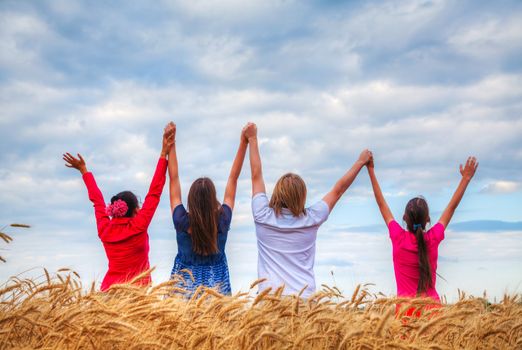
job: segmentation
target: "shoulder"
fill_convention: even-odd
[[[254,218],[255,222],[262,222],[266,220],[270,215],[273,210],[269,206],[269,201],[267,196],[265,192],[261,192],[255,194],[252,198],[252,211]]]
[[[268,205],[268,201],[269,202],[267,194],[264,192],[259,192],[252,196],[252,205]]]
[[[330,212],[330,209],[328,205],[324,200],[320,200],[311,206],[305,209],[306,213],[306,215],[310,217],[312,219],[318,224],[320,224],[327,220],[328,217]]]
[[[393,241],[398,239],[403,235],[401,234],[405,231],[399,224],[396,220],[391,220],[388,224],[389,235],[392,240]]]
[[[187,212],[183,204],[179,204],[174,208],[173,213],[173,217],[175,220],[187,215]]]
[[[232,217],[232,209],[226,204],[221,205],[220,221],[230,224]]]
[[[176,230],[179,231],[186,231],[188,228],[188,214],[183,204],[178,204],[174,209],[172,215],[174,225]]]
[[[429,237],[433,239],[437,242],[439,242],[443,240],[445,235],[445,228],[443,224],[439,222],[433,226],[428,232]]]

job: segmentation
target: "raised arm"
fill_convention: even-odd
[[[175,141],[170,149],[169,156],[168,168],[169,176],[169,186],[170,200],[171,212],[181,203],[181,190],[178,169],[178,163],[177,159],[176,146]],[[175,139],[176,126],[173,122],[171,125],[174,129],[174,137]]]
[[[477,162],[475,157],[468,157],[466,164],[464,166],[460,165],[459,169],[462,177],[457,188],[450,201],[448,205],[440,217],[439,222],[446,228],[450,221],[464,194],[468,185],[475,173],[478,166],[478,162]]]
[[[262,173],[262,167],[261,160],[259,152],[257,134],[257,126],[253,123],[248,123],[245,131],[245,135],[248,141],[249,147],[249,154],[251,170],[252,186],[252,194],[253,196],[258,193],[266,193],[265,185]]]
[[[162,191],[166,181],[167,161],[167,155],[174,142],[174,128],[170,123],[165,127],[162,139],[162,148],[160,155],[149,189],[142,206],[132,221],[135,226],[140,229],[146,229],[150,223],[159,204]]]
[[[248,126],[248,125],[243,128],[241,134],[239,146],[230,172],[226,187],[225,192],[223,203],[228,205],[232,209],[234,208],[235,198],[236,197],[237,181],[241,172],[246,152],[248,141],[245,136],[245,132]]]
[[[98,232],[101,232],[110,221],[109,217],[106,213],[106,205],[102,194],[95,181],[93,174],[87,170],[86,164],[83,158],[80,154],[77,154],[78,158],[76,158],[69,153],[63,154],[63,159],[66,163],[65,166],[76,169],[80,172],[87,188],[90,201],[93,203],[95,214]]]
[[[360,171],[369,161],[371,156],[371,152],[369,150],[365,150],[360,154],[359,158],[353,165],[336,183],[330,191],[322,199],[328,204],[330,211],[334,208],[336,204],[341,197],[353,182],[356,177]]]
[[[387,225],[394,220],[393,215],[383,195],[377,179],[375,173],[373,155],[367,166],[369,175],[371,182],[375,198],[382,216],[384,220]]]

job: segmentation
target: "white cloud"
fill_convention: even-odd
[[[93,230],[92,209],[78,174],[64,167],[60,155],[65,151],[82,152],[106,196],[128,188],[144,197],[161,147],[162,127],[172,118],[178,125],[177,143],[183,192],[185,196],[192,181],[203,174],[211,177],[222,195],[242,125],[250,120],[258,123],[265,178],[269,192],[280,175],[288,171],[298,172],[308,182],[309,202],[321,198],[352,164],[364,147],[374,150],[378,175],[391,207],[403,210],[405,197],[422,193],[433,199],[433,209],[444,207],[459,179],[458,166],[470,153],[479,157],[480,169],[466,196],[483,189],[495,203],[485,202],[484,196],[474,196],[472,201],[463,201],[457,215],[473,219],[487,218],[520,220],[519,208],[496,194],[511,193],[515,203],[519,198],[522,151],[522,77],[519,72],[520,22],[513,3],[476,6],[471,2],[458,5],[444,1],[396,1],[385,3],[296,3],[292,1],[239,2],[232,0],[217,4],[208,1],[164,2],[155,7],[121,2],[118,12],[102,3],[93,8],[85,3],[0,3],[0,74],[1,130],[0,221],[26,220],[42,229],[26,244],[40,245],[44,236],[57,245],[46,253],[39,249],[24,257],[24,261],[40,263],[57,254],[52,266],[69,263],[69,257],[58,256],[61,250],[80,252],[73,264],[98,277],[106,261],[89,270],[82,252],[57,238],[69,239]],[[325,240],[318,251],[318,280],[330,281],[329,269],[335,265],[337,281],[345,286],[364,281],[383,282],[384,289],[393,291],[393,278],[387,258],[386,238],[340,235],[343,242]],[[229,260],[236,285],[246,285],[255,274],[255,245],[251,215],[248,159],[240,180],[229,246]],[[331,216],[332,224],[365,225],[380,220],[364,170]],[[152,244],[153,260],[167,273],[175,250],[172,239]],[[164,237],[172,232],[167,200],[163,200],[151,229]],[[360,263],[363,253],[378,263]],[[333,263],[344,259],[354,265],[341,267]],[[499,249],[512,239],[500,236]],[[489,251],[487,256],[501,264],[499,256]]]
[[[243,73],[242,67],[252,58],[253,54],[252,49],[246,47],[238,38],[208,36],[210,37],[199,38],[197,45],[199,49],[196,54],[198,67],[202,72],[212,77],[217,77],[224,80],[233,80],[239,73]]]
[[[506,18],[499,19],[498,17],[483,18],[465,27],[461,28],[452,36],[448,40],[449,44],[456,50],[477,59],[482,59],[494,57],[498,59],[507,54],[516,52],[522,48],[522,15],[516,13]]]
[[[205,0],[198,0],[194,1],[166,1],[165,5],[175,11],[181,11],[186,17],[201,19],[208,21],[217,21],[217,19],[226,23],[240,23],[261,18],[268,16],[273,12],[278,12],[288,8],[295,2],[291,1],[270,0],[260,1],[250,1],[246,2],[238,0],[224,0],[217,4],[213,1]]]
[[[521,184],[519,182],[511,181],[500,181],[502,180],[498,181],[492,182],[483,187],[482,191],[481,192],[485,193],[500,194],[513,193],[517,191],[521,188]]]

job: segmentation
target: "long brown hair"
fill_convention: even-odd
[[[217,199],[215,186],[212,181],[205,176],[194,181],[190,188],[188,195],[189,225],[192,243],[192,248],[194,252],[200,255],[206,256],[218,253],[219,252],[217,239],[218,235],[218,220],[221,209],[221,206]]]
[[[424,293],[433,286],[432,279],[432,272],[428,257],[427,247],[424,237],[424,233],[426,228],[426,224],[430,221],[428,204],[425,199],[421,197],[417,197],[412,199],[407,203],[403,219],[406,222],[408,231],[414,233],[417,241],[419,265],[419,280],[417,290],[417,295]]]
[[[298,216],[301,214],[305,214],[305,206],[307,191],[306,186],[302,178],[298,175],[292,173],[288,173],[281,176],[277,182],[273,191],[270,201],[269,206],[274,209],[277,216],[281,215],[282,208],[288,208],[294,216]]]

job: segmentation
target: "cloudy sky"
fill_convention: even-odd
[[[144,198],[160,150],[162,127],[171,119],[178,124],[177,141],[183,194],[195,178],[205,175],[214,179],[221,197],[242,126],[249,120],[258,124],[265,178],[269,191],[282,172],[293,171],[303,176],[309,188],[309,204],[321,198],[367,146],[374,151],[378,176],[396,218],[400,219],[408,198],[422,193],[430,202],[432,219],[437,220],[460,180],[458,165],[472,154],[480,160],[479,170],[447,231],[440,253],[438,291],[452,301],[459,289],[478,295],[486,290],[491,297],[522,292],[522,3],[518,1],[279,1],[157,1],[153,8],[148,1],[87,2],[62,0],[44,1],[0,1],[0,224],[19,222],[33,225],[29,230],[6,229],[15,239],[9,246],[0,241],[0,254],[9,260],[0,266],[0,280],[16,274],[40,275],[44,266],[52,271],[65,266],[77,270],[86,281],[101,281],[108,263],[96,234],[92,210],[79,174],[63,166],[62,152],[82,152],[107,199],[115,193],[128,188]],[[317,244],[316,275],[318,283],[335,284],[349,295],[357,283],[375,282],[374,292],[395,293],[390,241],[372,195],[367,174],[364,169],[320,230]],[[240,179],[237,203],[227,249],[234,291],[246,288],[256,277],[257,252],[250,208],[250,171],[246,165]],[[167,280],[177,248],[166,193],[149,230],[155,283]]]

